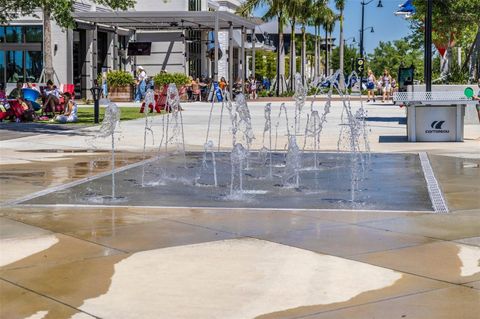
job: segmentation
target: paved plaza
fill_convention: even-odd
[[[368,140],[372,153],[418,154],[425,151],[449,209],[448,213],[410,210],[407,203],[392,210],[227,208],[217,203],[211,207],[191,207],[188,197],[177,207],[163,205],[160,194],[156,205],[119,203],[115,205],[91,204],[52,204],[24,203],[39,193],[47,200],[65,191],[62,185],[82,181],[110,171],[110,139],[91,140],[99,126],[64,130],[40,129],[34,134],[0,130],[6,138],[1,140],[0,283],[0,318],[114,318],[169,318],[263,318],[339,318],[476,319],[480,311],[480,124],[465,124],[465,141],[461,143],[410,143],[406,141],[405,109],[395,105],[377,103],[365,105],[368,115]],[[147,133],[146,155],[142,154],[145,119],[122,122],[118,131],[116,166],[120,168],[157,156],[164,116],[151,117],[153,134]],[[186,151],[203,151],[211,105],[206,103],[182,103]],[[336,152],[342,120],[342,102],[334,100],[321,136],[319,149],[323,152]],[[230,151],[232,142],[229,118],[225,112],[222,122],[223,132],[219,139],[221,104],[216,104],[213,109],[210,138],[223,151]],[[255,138],[252,149],[263,147],[264,111],[265,102],[250,102],[249,106]],[[283,151],[288,141],[286,125],[280,125],[277,131],[277,151]],[[276,124],[281,102],[272,103],[272,124]],[[294,102],[287,102],[286,106],[293,119]],[[314,107],[323,112],[324,102],[316,102]],[[327,185],[332,180],[320,180]],[[384,197],[394,196],[385,191]]]

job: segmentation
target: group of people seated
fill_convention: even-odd
[[[21,121],[45,120],[49,120],[53,122],[65,123],[78,122],[77,105],[74,100],[71,92],[62,92],[51,80],[47,81],[46,86],[40,89],[30,82],[24,83],[20,80],[16,82],[16,87],[6,96],[3,85],[0,86],[0,104],[2,104],[2,108],[0,111],[0,119],[3,120],[7,119]]]

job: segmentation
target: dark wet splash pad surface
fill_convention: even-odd
[[[302,169],[300,173],[300,188],[292,185],[293,179],[287,181],[284,176],[285,153],[273,153],[273,178],[269,178],[269,163],[261,153],[250,153],[249,168],[243,171],[243,196],[235,191],[234,197],[230,195],[231,166],[229,153],[216,153],[218,187],[214,187],[213,171],[210,153],[207,157],[207,166],[202,165],[203,153],[187,153],[185,166],[183,155],[171,155],[145,165],[145,179],[142,187],[142,166],[135,167],[116,174],[116,193],[119,198],[111,201],[111,176],[107,176],[30,200],[26,204],[128,205],[135,206],[262,208],[310,209],[404,210],[409,211],[432,211],[432,206],[418,156],[413,154],[371,154],[370,159],[365,158],[365,165],[359,165],[359,176],[358,189],[352,202],[351,191],[351,155],[347,153],[317,153],[317,169],[313,169],[314,157],[312,153],[302,154]],[[234,187],[238,190],[238,170],[236,170]]]

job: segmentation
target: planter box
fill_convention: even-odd
[[[108,91],[110,101],[115,102],[128,102],[132,101],[133,90],[132,86],[125,86],[123,87],[115,87],[109,88],[109,93]]]

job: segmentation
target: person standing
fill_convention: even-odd
[[[137,69],[137,77],[136,79],[137,85],[135,97],[135,102],[140,102],[143,98],[145,94],[146,88],[146,83],[147,75],[144,68],[142,66],[138,66]]]
[[[371,98],[375,103],[375,95],[376,79],[371,69],[368,70],[367,83],[367,102],[370,102]]]
[[[391,77],[388,70],[386,69],[385,68],[382,78],[382,85],[383,95],[382,102],[383,104],[386,100],[388,101],[391,89]]]
[[[221,79],[219,83],[219,86],[222,92],[222,94],[224,93],[227,86],[227,82],[225,78],[226,77],[221,77]]]
[[[249,82],[250,86],[250,88],[251,98],[255,100],[256,98],[257,100],[257,85],[256,80],[252,75]]]

